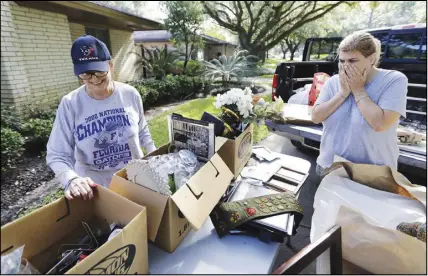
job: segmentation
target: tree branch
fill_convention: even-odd
[[[233,1],[234,6],[236,10],[237,25],[240,26],[242,26],[242,21],[243,9],[240,3],[240,1]],[[238,6],[235,5],[237,4]]]
[[[268,31],[263,39],[261,39],[260,44],[264,45],[268,44],[269,41],[273,39],[283,30],[286,25],[292,23],[296,18],[300,18],[305,12],[307,12],[306,8],[311,5],[312,2],[306,2],[299,5],[293,9],[291,8],[294,6],[295,2],[294,0],[288,7],[286,7],[287,12],[280,16],[280,19],[277,20],[277,24],[285,19],[293,12],[297,10],[300,10],[299,14],[294,17],[291,19],[287,20],[277,27],[276,29],[272,30],[272,29]],[[267,48],[265,49],[271,49],[269,48],[265,47]],[[283,7],[282,5],[281,8]]]
[[[252,1],[251,0],[249,4],[248,1],[244,1],[244,3],[246,7],[247,11],[249,15],[250,22],[249,26],[248,33],[253,33],[253,29],[254,19],[253,14],[251,9],[251,5]]]
[[[299,6],[295,8],[302,8],[299,14],[294,17],[291,19],[287,20],[277,27],[274,31],[269,33],[263,40],[262,43],[266,42],[264,41],[269,41],[275,38],[275,36],[289,24],[293,22],[297,18],[301,18],[305,12],[308,14],[306,8],[311,5],[311,2],[306,2],[306,3],[299,5]],[[316,5],[315,2],[314,5]],[[291,13],[290,11],[289,14]]]
[[[298,9],[299,8],[304,6],[308,4],[306,3],[304,3],[298,6],[294,9],[292,9],[292,8],[295,3],[295,1],[293,1],[288,8],[289,13],[288,11],[288,13],[284,13],[284,14],[280,19],[281,22],[282,20],[287,18],[293,11]]]
[[[253,25],[253,29],[255,25],[256,26],[257,26],[263,12],[266,7],[269,3],[269,1],[264,1],[263,5],[260,8],[256,16],[255,17],[255,21]]]
[[[269,18],[264,27],[259,33],[255,39],[254,41],[261,41],[261,38],[266,35],[273,26],[278,23],[278,21],[281,15],[280,14],[282,8],[286,3],[286,1],[282,1],[279,6],[273,7],[272,8],[274,11],[274,16],[271,18]]]
[[[328,6],[324,6],[317,10],[321,10],[325,9],[323,12],[317,15],[308,18],[308,16],[310,12],[306,15],[299,21],[294,24],[290,29],[284,32],[275,39],[273,39],[270,43],[266,44],[265,49],[269,49],[273,47],[278,44],[278,42],[286,37],[291,33],[307,23],[313,21],[322,17],[327,13],[329,12],[338,6],[343,3],[345,3],[345,1],[339,1],[338,3],[332,4]]]
[[[229,16],[223,11],[218,11],[226,14],[228,21],[229,22],[226,22],[220,18],[219,14],[211,9],[208,4],[204,1],[203,4],[204,8],[208,15],[212,18],[221,26],[231,30],[234,31],[238,32],[239,29],[238,26],[232,24],[232,23]]]
[[[222,3],[219,3],[219,5],[227,9],[236,17],[237,17],[237,15],[231,8],[226,5]]]

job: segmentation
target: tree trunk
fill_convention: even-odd
[[[257,55],[262,61],[264,63],[266,60],[266,52],[264,51],[259,51]]]
[[[284,50],[282,51],[283,55],[283,59],[286,59],[286,54],[288,51],[288,50],[287,48],[284,52]]]
[[[266,59],[266,51],[257,49],[258,48],[248,48],[250,49],[243,48],[249,51],[249,55],[253,55],[259,57],[259,59],[263,61],[264,63]]]
[[[250,42],[249,37],[248,38],[246,34],[239,34],[239,40],[241,47],[249,52],[249,55],[254,55],[260,57],[258,58],[264,62],[266,58],[266,51],[265,49],[261,49],[261,45],[258,45]]]
[[[183,66],[183,74],[187,73],[186,72],[186,69],[188,61],[188,47],[189,43],[187,41],[185,44],[185,60]]]
[[[372,9],[369,17],[367,28],[371,28],[373,18],[374,10],[375,9]]]
[[[320,59],[321,44],[321,41],[319,41],[318,46],[318,59]]]
[[[292,51],[291,56],[291,60],[294,60],[294,56],[295,50],[296,52],[299,46],[301,44],[299,43],[297,44],[293,47],[291,51]]]
[[[295,51],[294,49],[290,51],[290,60],[293,61],[294,60],[294,56],[296,49]]]

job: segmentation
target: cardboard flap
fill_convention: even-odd
[[[106,219],[110,223],[119,223],[122,225],[127,225],[142,211],[147,208],[138,204],[102,186],[97,186],[95,190],[94,207],[95,214]]]
[[[218,152],[221,147],[228,141],[228,139],[224,137],[219,137],[219,136],[215,138],[215,152]]]
[[[171,197],[182,213],[187,218],[194,229],[198,230],[202,225],[222,196],[233,178],[233,174],[218,154],[215,154],[194,176]]]
[[[168,197],[155,192],[137,184],[135,184],[127,180],[126,169],[123,169],[114,174],[109,188],[116,193],[125,197],[134,202],[146,207],[147,209],[147,214],[148,240],[155,241],[161,221],[168,199]]]

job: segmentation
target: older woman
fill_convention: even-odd
[[[396,132],[400,115],[406,116],[407,77],[401,72],[376,68],[380,54],[380,42],[368,33],[354,33],[344,39],[339,46],[339,74],[332,77],[326,82],[313,108],[312,119],[315,123],[323,123],[323,133],[320,150],[320,154],[317,160],[317,173],[321,176],[323,171],[333,163],[334,155],[338,155],[352,162],[381,165],[387,165],[396,169],[399,155]]]
[[[116,171],[124,167],[131,159],[143,157],[142,146],[149,152],[156,149],[151,137],[144,115],[141,97],[134,87],[112,80],[113,65],[109,51],[103,42],[90,35],[84,35],[75,40],[71,49],[71,54],[74,66],[74,72],[82,81],[84,85],[64,96],[61,101],[47,147],[47,162],[65,188],[65,196],[70,199],[74,197],[83,197],[83,199],[91,199],[93,195],[91,187],[96,183],[108,187],[112,176]]]

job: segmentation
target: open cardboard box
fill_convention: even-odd
[[[222,137],[216,137],[215,143],[218,150],[217,152],[224,161],[234,176],[234,179],[236,179],[251,157],[252,152],[253,138],[253,126],[251,123],[242,134],[235,139],[229,139]]]
[[[99,186],[94,189],[94,199],[90,200],[73,199],[69,201],[64,198],[59,199],[29,214],[6,225],[1,228],[1,255],[7,254],[25,244],[23,255],[41,274],[46,274],[57,262],[58,248],[63,244],[74,244],[86,234],[81,225],[81,221],[87,222],[91,226],[92,222],[99,221],[105,221],[109,224],[118,223],[125,226],[120,233],[105,243],[82,261],[66,272],[66,274],[148,274],[147,219],[146,208],[116,194],[108,189]]]
[[[215,153],[210,160],[177,191],[171,196],[165,196],[140,185],[135,184],[127,179],[126,167],[115,173],[110,184],[110,189],[119,194],[137,203],[147,207],[148,217],[148,238],[165,251],[170,252],[174,251],[189,232],[191,225],[196,231],[201,227],[226,190],[232,179],[233,175],[225,163],[219,155]],[[168,154],[168,149],[169,143],[159,148],[146,157],[164,154]],[[220,149],[222,144],[217,144]]]

